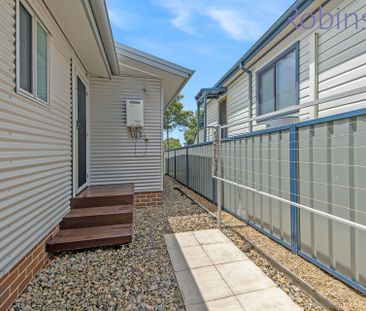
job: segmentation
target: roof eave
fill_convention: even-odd
[[[106,5],[105,0],[88,0],[89,4],[90,5],[97,28],[101,42],[103,46],[105,55],[109,66],[109,71],[114,75],[119,75],[120,72],[118,62],[115,44],[114,42],[113,35],[108,14],[107,6]]]
[[[171,73],[186,79],[189,79],[193,75],[195,71],[179,65],[173,63],[152,55],[136,49],[130,47],[120,43],[116,42],[117,54],[120,49],[124,54],[124,56],[129,57],[142,62],[160,69]]]

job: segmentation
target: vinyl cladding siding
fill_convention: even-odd
[[[50,106],[46,107],[15,93],[15,30],[16,2],[10,0],[0,2],[0,35],[1,39],[0,52],[0,205],[0,277],[12,267],[58,223],[69,208],[69,200],[71,196],[72,179],[71,168],[72,163],[71,130],[71,55],[68,49],[68,44],[51,17],[40,1],[28,1],[50,32],[50,66],[51,70],[50,83]]]
[[[208,125],[216,125],[218,124],[219,116],[218,104],[217,100],[212,100],[207,103],[207,121]]]
[[[246,123],[245,120],[249,119],[249,113],[248,109],[249,105],[248,92],[248,77],[245,73],[236,79],[231,85],[228,89],[227,94],[227,118],[229,124],[236,124],[242,120],[244,121],[241,125],[237,125],[229,128],[228,136],[233,136],[248,131],[248,123]]]
[[[91,155],[90,164],[92,184],[134,183],[136,192],[153,191],[162,191],[162,103],[161,84],[160,80],[116,77],[110,81],[97,78],[91,79],[90,90],[91,140]],[[146,153],[142,158],[144,151],[144,143],[140,140],[137,144],[136,152],[138,156],[135,155],[135,142],[129,135],[126,125],[126,108],[125,99],[144,99],[144,123],[143,134],[149,137]],[[148,96],[143,93],[144,87],[150,90]]]
[[[219,116],[218,103],[216,99],[208,101],[207,106],[207,122],[208,126],[214,126],[218,124]],[[207,130],[207,141],[212,141],[214,137],[214,133],[213,129],[209,128]]]
[[[337,29],[330,29],[319,34],[319,98],[321,99],[350,90],[361,88],[366,86],[366,32],[363,28],[364,22],[358,30],[353,27]],[[319,112],[320,116],[324,116],[362,108],[366,107],[366,92],[364,91],[354,95],[340,99],[327,101],[319,105]],[[344,13],[356,13],[360,16],[366,13],[366,1],[358,0],[356,1],[345,1],[338,5],[342,17],[340,21],[344,21]],[[355,22],[350,18],[350,24]]]
[[[366,11],[366,3],[362,0],[343,1],[335,0],[328,3],[324,8],[324,12],[330,12],[335,16],[339,11],[343,24],[341,29],[334,28],[325,30],[300,28],[289,35],[249,68],[253,73],[253,117],[256,117],[256,73],[278,55],[296,42],[300,42],[300,104],[311,103],[310,92],[309,68],[311,56],[310,47],[310,41],[315,30],[319,33],[318,52],[318,66],[319,72],[318,81],[318,98],[322,101],[318,108],[320,117],[358,109],[366,107],[366,93],[364,89],[355,94],[340,98],[326,100],[331,96],[336,96],[348,91],[366,87],[366,32],[362,29],[365,24],[360,24],[359,31],[350,23],[348,28],[344,28],[344,13],[356,13],[361,17]],[[247,131],[246,121],[248,117],[246,83],[246,74],[243,74],[228,86],[228,97],[227,101],[229,122],[233,123],[239,120],[243,120],[243,125],[231,128],[229,135],[236,135]],[[309,108],[302,108],[298,114],[300,120],[310,119]],[[265,127],[266,123],[254,123],[253,130],[258,130]],[[208,110],[208,119],[212,118],[210,114],[212,110]]]

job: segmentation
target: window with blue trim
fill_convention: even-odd
[[[297,43],[271,62],[258,72],[257,77],[257,103],[258,115],[261,115],[281,110],[293,106],[298,105],[299,99],[299,80],[298,43]]]

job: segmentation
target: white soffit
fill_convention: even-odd
[[[53,15],[84,65],[89,72],[95,75],[108,78],[111,75],[108,62],[100,36],[88,1],[84,0],[44,0],[47,6]]]
[[[154,78],[162,80],[163,91],[164,95],[164,107],[166,108],[179,93],[193,74],[194,71],[170,62],[146,53],[118,43],[116,43],[117,53],[120,69],[120,74],[124,76],[130,76]]]

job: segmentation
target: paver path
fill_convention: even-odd
[[[222,232],[216,229],[170,234],[164,236],[177,279],[187,311],[282,311],[302,310],[290,298],[287,294],[277,287],[275,283],[225,236]]]

